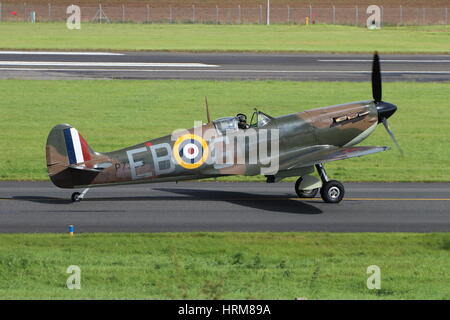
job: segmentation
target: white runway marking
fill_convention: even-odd
[[[316,71],[312,70],[240,70],[226,70],[220,69],[216,70],[206,69],[134,69],[110,69],[76,68],[18,68],[0,67],[0,70],[11,71],[53,71],[76,72],[158,72],[162,73],[167,72],[167,73],[174,72],[183,72],[202,73],[206,72],[213,73],[311,73],[323,73],[346,74],[371,74],[371,71],[348,71],[328,70],[330,71],[320,70]],[[450,74],[450,71],[385,71],[381,74]]]
[[[103,56],[120,56],[125,55],[121,53],[99,52],[73,52],[67,51],[63,52],[51,51],[0,51],[0,54],[6,55],[10,54],[21,55],[82,55]]]
[[[381,59],[380,61],[382,62],[393,63],[450,63],[450,60],[410,60],[400,59],[396,60],[392,59],[385,60]],[[372,62],[372,60],[366,59],[319,59],[316,61],[321,62]]]
[[[200,63],[145,63],[111,62],[71,62],[49,61],[0,61],[0,65],[9,66],[60,66],[89,67],[218,67],[218,65],[212,65]]]

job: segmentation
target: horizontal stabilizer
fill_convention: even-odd
[[[68,167],[72,169],[87,171],[94,172],[100,172],[105,168],[90,168],[86,166],[80,165],[69,165]]]

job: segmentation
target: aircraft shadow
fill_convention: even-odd
[[[71,204],[72,202],[68,197],[67,199],[61,198],[50,197],[40,196],[13,196],[12,199],[19,200],[21,200],[33,202],[47,204]]]
[[[256,194],[240,192],[200,189],[164,188],[154,188],[154,190],[173,193],[174,194],[187,196],[189,197],[169,196],[154,196],[114,197],[95,197],[88,194],[86,198],[81,201],[85,202],[106,201],[150,201],[154,200],[173,201],[222,201],[250,208],[273,212],[291,213],[300,214],[321,214],[323,211],[316,207],[305,202],[310,200],[301,201],[291,199],[287,196],[282,195],[278,196]],[[27,201],[44,204],[58,204],[73,205],[73,202],[68,198],[63,198],[36,196],[13,196],[12,199]]]
[[[234,204],[251,208],[274,212],[292,213],[299,214],[321,214],[323,211],[316,207],[302,201],[290,199],[289,196],[276,196],[256,194],[240,192],[200,189],[193,189],[193,190],[177,188],[154,188],[155,190],[185,195],[190,196],[190,199],[223,201]]]

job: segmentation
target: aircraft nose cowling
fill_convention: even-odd
[[[376,103],[378,115],[378,121],[379,123],[382,122],[382,119],[385,118],[387,119],[395,113],[397,109],[397,106],[388,102],[380,101]]]

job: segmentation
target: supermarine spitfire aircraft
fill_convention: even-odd
[[[80,201],[91,187],[136,183],[150,183],[198,179],[231,175],[251,175],[264,174],[269,182],[277,182],[286,177],[299,176],[295,186],[296,193],[302,198],[314,198],[319,190],[323,200],[328,203],[338,203],[344,198],[344,187],[339,181],[329,179],[323,164],[332,161],[362,156],[387,150],[389,147],[363,146],[355,146],[369,136],[379,123],[383,124],[396,145],[400,148],[386,121],[398,108],[393,104],[382,101],[382,94],[379,56],[375,52],[372,69],[372,82],[373,100],[336,105],[277,117],[272,117],[255,109],[252,119],[248,125],[244,114],[239,114],[235,117],[227,117],[210,121],[208,106],[206,102],[208,122],[182,132],[154,139],[123,149],[106,153],[94,152],[76,129],[66,124],[61,124],[54,127],[49,134],[46,146],[46,154],[48,173],[51,180],[56,186],[63,188],[85,188],[83,192],[72,193],[72,201]],[[231,147],[232,151],[239,149],[244,151],[244,155],[261,153],[262,147],[271,143],[269,152],[258,161],[251,161],[245,155],[243,161],[238,161],[237,156],[223,149],[230,142],[228,138],[240,135],[245,138]],[[319,179],[312,175],[315,169],[318,171]]]

